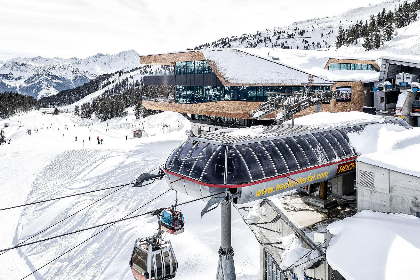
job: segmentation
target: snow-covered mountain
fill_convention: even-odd
[[[129,90],[133,91],[139,89],[142,83],[143,76],[148,75],[152,75],[173,74],[173,67],[162,65],[143,65],[127,71],[119,71],[109,74],[104,74],[99,76],[83,85],[77,87],[62,91],[57,94],[40,98],[39,103],[41,107],[55,106],[64,108],[61,109],[68,109],[73,110],[75,105],[79,106],[85,103],[94,101],[92,100],[99,97],[110,97],[116,95],[124,95]],[[126,102],[130,103],[127,99]]]
[[[335,48],[336,37],[340,26],[345,29],[360,20],[364,21],[369,19],[371,15],[375,16],[385,8],[386,11],[393,10],[399,5],[404,3],[406,0],[391,0],[375,5],[371,5],[367,7],[362,7],[351,10],[337,16],[313,19],[294,23],[288,26],[282,27],[269,28],[265,30],[250,34],[222,38],[210,43],[203,44],[194,48],[196,49],[209,48],[275,48],[309,50],[320,49],[326,49]],[[409,4],[414,0],[408,0]]]
[[[71,89],[82,85],[102,74],[113,73],[119,71],[128,71],[139,66],[139,56],[135,50],[124,51],[114,55],[109,55],[99,54],[82,59],[74,58],[69,59],[36,57],[32,58],[15,58],[0,64],[0,93],[7,91],[12,91],[31,96],[39,99],[45,96],[49,96],[54,95],[63,90],[67,89]]]

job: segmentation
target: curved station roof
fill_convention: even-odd
[[[166,164],[165,168],[166,172],[209,187],[216,187],[222,185],[230,187],[242,187],[260,182],[273,180],[281,176],[294,174],[356,157],[358,153],[351,147],[347,133],[362,131],[366,125],[373,124],[379,122],[370,122],[323,129],[318,127],[298,126],[291,127],[286,125],[253,129],[237,130],[227,130],[196,137],[191,137],[179,147],[173,151]],[[399,118],[386,118],[384,122],[404,126],[408,125]]]

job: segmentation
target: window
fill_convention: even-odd
[[[147,271],[147,253],[142,250],[135,247],[134,250],[132,258],[132,263],[135,269],[140,272],[143,273]]]
[[[194,63],[195,65],[194,61],[189,61],[187,62],[186,63],[186,74],[194,74],[195,70],[194,69]]]
[[[348,63],[330,63],[328,67],[328,70],[332,71],[337,70],[363,70],[374,71],[378,71],[377,69],[372,66],[372,64],[366,64]]]
[[[347,93],[348,97],[347,98],[337,99],[337,102],[347,102],[351,101],[351,87],[338,87],[337,90],[341,92],[339,93]]]
[[[208,65],[207,61],[203,61],[203,74],[206,74],[213,73],[213,71],[209,64]]]
[[[385,97],[380,97],[380,103],[384,103],[385,101]]]
[[[176,75],[185,75],[186,71],[185,66],[186,68],[186,62],[176,62],[175,67],[175,71]]]
[[[163,253],[165,269],[165,276],[170,275],[171,273],[170,266],[170,262],[169,253],[166,251],[163,252]]]
[[[195,61],[195,74],[203,74],[204,71],[205,61]]]

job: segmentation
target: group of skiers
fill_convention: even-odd
[[[103,143],[103,139],[100,139],[98,135],[97,137],[98,145]],[[77,141],[77,136],[75,136],[75,141]],[[91,138],[89,135],[89,140],[90,142]],[[64,134],[63,135],[64,137]]]

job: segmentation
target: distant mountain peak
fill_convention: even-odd
[[[119,71],[128,71],[140,66],[137,52],[130,50],[111,55],[99,53],[84,59],[74,58],[67,59],[54,57],[55,58],[45,58],[40,56],[29,58],[14,58],[4,62],[0,62],[0,93],[7,91],[12,91],[38,98],[53,95],[62,90],[75,88],[93,79],[102,74],[113,73]]]

